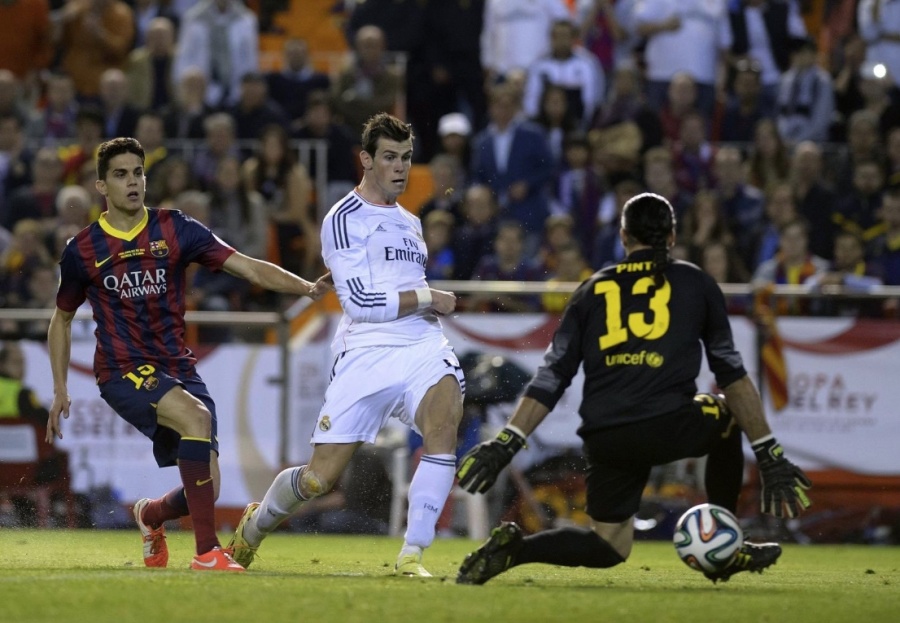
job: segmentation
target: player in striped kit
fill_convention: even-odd
[[[323,257],[331,273],[344,313],[332,343],[334,362],[331,379],[311,442],[315,448],[307,465],[286,469],[277,476],[261,502],[248,504],[231,543],[236,561],[247,567],[264,537],[305,502],[330,491],[361,443],[372,443],[389,418],[395,417],[423,435],[424,454],[410,484],[407,532],[394,570],[397,574],[424,577],[430,576],[421,563],[422,551],[433,542],[437,520],[454,483],[456,431],[462,416],[463,376],[457,359],[443,334],[438,316],[454,312],[457,298],[451,293],[429,288],[424,276],[427,256],[420,220],[395,202],[407,185],[414,139],[410,126],[383,112],[367,121],[362,136],[364,177],[360,185],[330,209],[321,229]]]
[[[97,156],[98,191],[105,196],[108,210],[68,242],[61,256],[57,307],[51,320],[48,339],[54,385],[54,397],[49,416],[47,442],[62,436],[60,417],[68,417],[70,401],[66,385],[71,346],[71,324],[77,308],[88,299],[97,326],[94,370],[102,397],[118,414],[152,440],[154,455],[160,468],[177,464],[183,485],[155,500],[143,499],[135,503],[134,516],[142,534],[145,566],[166,567],[168,558],[163,522],[191,514],[197,547],[191,567],[196,570],[244,571],[220,545],[215,531],[214,504],[219,488],[216,406],[195,368],[196,358],[184,343],[186,268],[193,261],[215,271],[223,270],[265,289],[317,298],[330,288],[323,280],[313,284],[274,265],[241,254],[214,235],[208,228],[179,211],[145,208],[144,150],[137,140],[121,137],[100,145]]]

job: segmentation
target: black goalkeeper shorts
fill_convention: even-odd
[[[735,435],[742,434],[738,426],[732,424],[731,415],[721,410],[709,394],[698,394],[692,403],[675,412],[654,418],[595,432],[584,439],[584,453],[588,462],[587,489],[587,514],[597,522],[619,523],[636,514],[652,467],[691,457],[700,457],[709,453],[712,448]]]

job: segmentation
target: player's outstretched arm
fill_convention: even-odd
[[[236,251],[223,263],[223,269],[230,274],[244,279],[255,285],[269,290],[303,296],[309,296],[315,300],[319,299],[332,288],[329,284],[328,275],[324,275],[315,283],[310,282],[269,262],[252,258]]]
[[[784,457],[784,451],[773,435],[765,417],[759,393],[749,377],[744,377],[723,389],[728,406],[737,422],[749,439],[759,467],[761,483],[761,511],[777,517],[796,517],[810,506],[811,502],[806,492],[811,486],[811,482],[801,469]]]
[[[55,438],[63,439],[61,428],[60,417],[68,418],[71,401],[67,389],[67,380],[71,349],[71,324],[76,312],[68,312],[57,307],[51,318],[48,333],[48,347],[50,357],[54,396],[49,412],[46,434],[46,443],[53,443]]]
[[[494,439],[480,443],[462,457],[457,472],[460,487],[471,493],[483,493],[491,488],[502,470],[510,463],[515,454],[525,446],[527,436],[540,424],[550,411],[547,407],[533,398],[523,397],[519,402],[515,412],[507,424]]]

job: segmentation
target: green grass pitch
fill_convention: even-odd
[[[169,569],[144,569],[137,531],[0,530],[0,620],[5,623],[58,622],[91,623],[219,623],[231,621],[319,623],[402,623],[570,621],[575,622],[770,622],[775,623],[894,622],[900,614],[900,548],[851,546],[787,546],[779,563],[761,575],[741,574],[717,586],[679,562],[669,542],[637,542],[629,562],[609,570],[570,569],[543,565],[520,566],[482,586],[458,586],[453,582],[460,561],[477,543],[463,539],[438,540],[426,553],[425,562],[435,579],[393,577],[391,571],[400,543],[398,539],[358,536],[301,536],[277,532],[264,543],[258,559],[246,574],[192,572],[187,568],[194,547],[191,533],[169,533]]]

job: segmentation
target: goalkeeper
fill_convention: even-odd
[[[620,236],[628,257],[598,272],[576,290],[566,309],[541,366],[527,388],[507,426],[492,440],[479,444],[461,459],[457,473],[460,486],[472,493],[485,493],[558,401],[583,362],[585,375],[579,432],[587,461],[587,513],[591,518],[591,528],[565,527],[525,536],[515,523],[502,523],[484,544],[464,560],[456,581],[462,584],[480,584],[514,566],[531,563],[607,568],[626,561],[633,544],[633,521],[652,467],[685,458],[708,455],[704,480],[709,501],[735,512],[743,478],[742,430],[751,442],[761,473],[761,511],[779,517],[795,517],[811,504],[805,492],[811,484],[802,471],[785,458],[766,421],[760,398],[735,348],[721,290],[712,278],[690,263],[670,260],[668,253],[675,240],[675,216],[669,201],[647,192],[631,199],[624,206]],[[743,571],[761,572],[778,560],[782,550],[776,543],[745,543],[729,567],[706,576],[715,582]],[[697,394],[696,380],[701,366],[701,343],[722,395]]]

